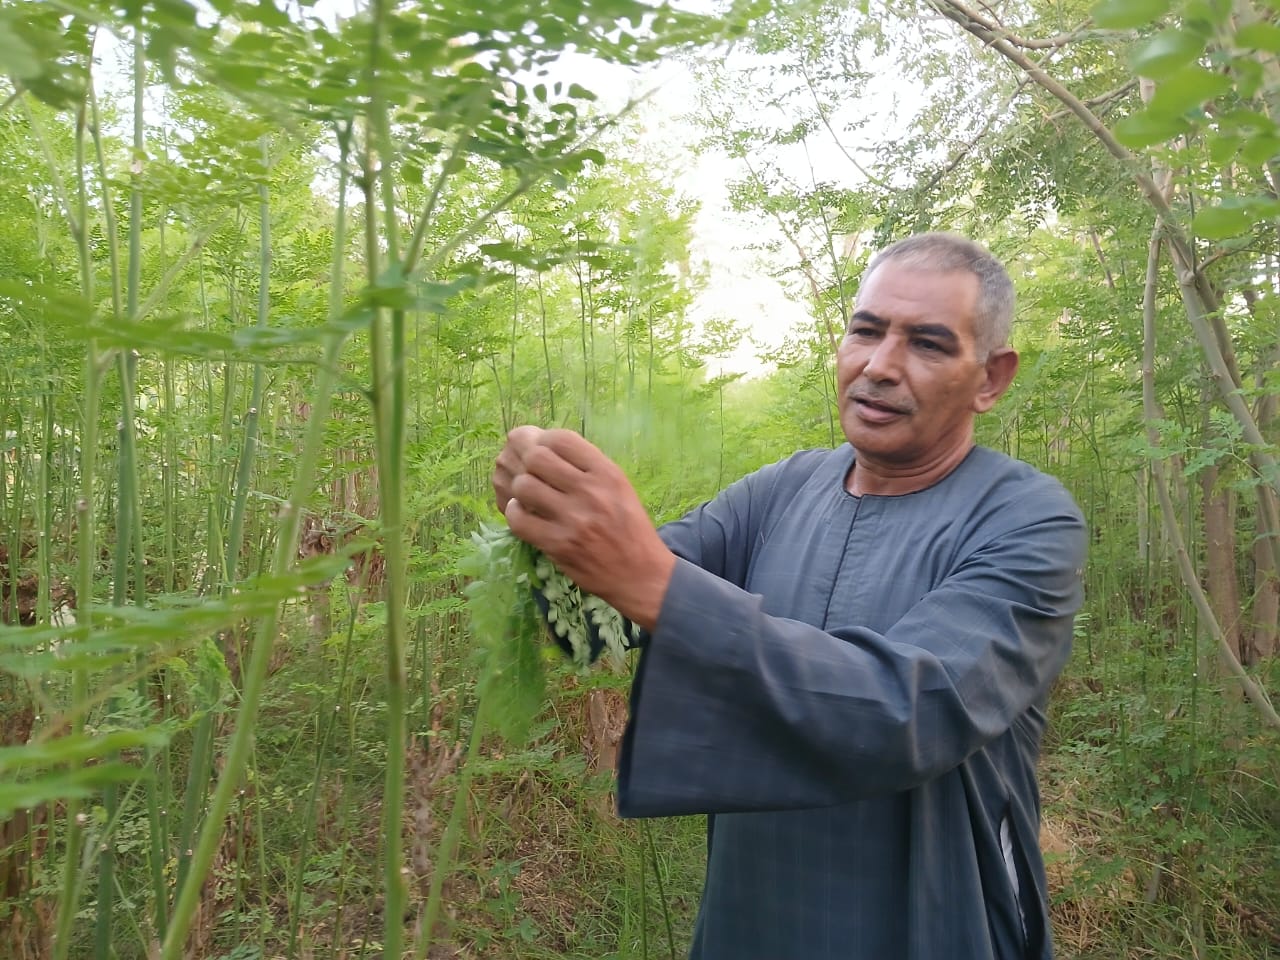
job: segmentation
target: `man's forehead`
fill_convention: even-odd
[[[965,270],[938,270],[905,265],[900,267],[891,261],[875,270],[860,286],[855,297],[855,306],[861,305],[869,295],[884,295],[909,301],[940,300],[939,306],[946,305],[961,309],[962,305],[972,308],[979,291],[979,280],[973,273]]]
[[[978,285],[978,276],[971,271],[963,268],[943,268],[924,263],[918,263],[913,261],[890,259],[876,266],[861,284],[862,289],[886,279],[917,283],[922,280],[948,282],[966,285]]]

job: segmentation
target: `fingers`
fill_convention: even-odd
[[[492,479],[497,507],[506,515],[511,499],[518,500],[517,515],[538,517],[543,520],[563,520],[576,510],[581,512],[586,502],[601,499],[603,492],[616,486],[621,473],[607,456],[577,433],[569,430],[544,430],[531,426],[521,426],[508,432],[507,442],[496,459]]]
[[[554,521],[546,519],[532,512],[518,499],[513,497],[507,502],[504,514],[512,534],[524,541],[539,547],[545,551],[552,543],[559,530],[558,526]]]
[[[600,450],[575,431],[564,429],[545,430],[532,426],[515,427],[507,434],[507,442],[498,456],[497,463],[514,476],[529,468],[530,458],[534,458],[544,466],[551,463],[541,451],[551,451],[560,459],[585,472],[591,471],[611,462]]]
[[[530,451],[536,448],[538,437],[543,431],[536,426],[527,425],[514,428],[508,432],[507,441],[496,458],[491,480],[495,495],[495,501],[499,511],[505,513],[507,504],[512,495],[512,485],[515,479],[525,472],[524,459]]]
[[[598,449],[575,432],[568,430],[545,430],[518,428],[509,435],[508,445],[499,456],[498,465],[509,473],[513,481],[523,475],[533,475],[557,491],[568,492],[580,489],[588,479],[587,474],[601,471],[604,466],[612,463]]]
[[[610,462],[602,452],[578,433],[565,429],[543,430],[537,440],[539,446],[553,451],[562,459],[585,472],[600,468],[602,464]]]
[[[513,478],[509,471],[499,465],[495,465],[491,480],[495,496],[495,502],[500,513],[505,513],[506,506],[512,495],[511,488]]]
[[[542,434],[546,432],[541,428],[531,425],[523,425],[514,428],[507,433],[506,449],[510,450],[516,456],[522,459],[526,456],[528,452],[536,447]]]
[[[511,497],[519,501],[525,511],[547,519],[560,519],[567,515],[571,506],[571,495],[544,480],[538,475],[532,472],[526,472],[512,479],[510,487]],[[567,470],[575,469],[565,464]]]

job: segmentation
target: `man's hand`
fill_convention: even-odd
[[[572,431],[523,426],[512,430],[495,464],[493,479],[496,499],[514,535],[540,549],[582,589],[600,597],[643,628],[654,629],[676,559],[659,537],[641,502],[623,471],[597,448]]]

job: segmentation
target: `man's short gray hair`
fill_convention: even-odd
[[[1004,266],[983,246],[958,234],[946,232],[930,232],[911,236],[890,245],[875,255],[862,274],[860,285],[865,284],[875,270],[885,262],[893,261],[912,269],[936,273],[963,271],[973,274],[979,282],[974,321],[976,355],[984,362],[992,350],[1007,345],[1013,320],[1015,297],[1012,282]]]

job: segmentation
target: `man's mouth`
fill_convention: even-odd
[[[878,398],[863,394],[855,394],[852,398],[860,417],[871,422],[887,422],[910,412],[904,407],[888,403]]]

